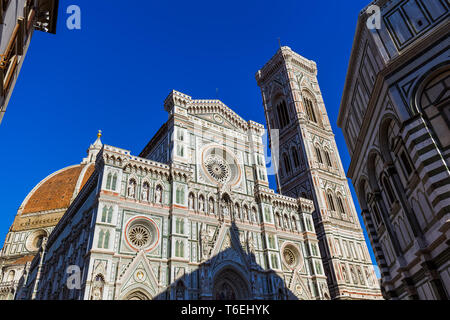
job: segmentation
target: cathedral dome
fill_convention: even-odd
[[[45,227],[55,226],[95,170],[95,163],[84,163],[67,167],[56,172],[50,175],[37,184],[27,196],[20,207],[12,227],[12,231],[22,231]]]
[[[95,168],[94,164],[86,165],[82,164],[65,168],[52,174],[40,182],[30,193],[27,197],[19,210],[19,214],[26,214],[51,211],[68,208],[72,201],[85,184]]]
[[[28,216],[32,214],[39,214],[64,213],[81,190],[95,170],[95,160],[98,153],[102,149],[101,136],[101,131],[99,131],[96,141],[90,147],[87,151],[88,155],[80,164],[67,167],[55,172],[44,179],[30,192],[23,202],[18,211],[16,219],[22,216]],[[59,221],[58,216],[53,219]],[[28,224],[32,221],[28,218]],[[53,224],[49,221],[45,221],[48,223]],[[34,228],[30,224],[29,227]]]

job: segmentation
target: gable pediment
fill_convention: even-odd
[[[244,131],[248,130],[248,123],[228,107],[219,100],[193,100],[191,104],[188,107],[188,114],[192,115],[212,123],[216,125],[222,126],[231,129],[238,129]]]

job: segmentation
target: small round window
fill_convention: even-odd
[[[26,242],[26,246],[27,250],[32,252],[37,251],[41,248],[42,243],[45,237],[47,237],[47,232],[44,230],[38,230],[29,235]]]

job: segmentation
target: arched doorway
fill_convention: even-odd
[[[232,268],[225,268],[218,273],[214,278],[213,297],[216,300],[246,300],[250,299],[248,284],[242,276]]]
[[[124,300],[151,300],[151,299],[150,295],[145,292],[141,290],[136,290],[125,296]]]

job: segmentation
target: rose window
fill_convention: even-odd
[[[282,251],[282,259],[283,261],[289,268],[294,269],[298,267],[303,264],[303,260],[300,252],[298,248],[294,245],[290,243],[286,245]]]
[[[283,255],[286,262],[289,266],[294,266],[296,263],[296,259],[295,254],[288,248],[284,250]]]
[[[158,235],[159,233],[154,222],[149,219],[143,218],[137,218],[129,222],[126,228],[126,239],[128,243],[131,247],[137,251],[142,250],[149,250],[150,248],[155,246],[158,241]]]
[[[212,178],[219,182],[224,183],[228,182],[228,181],[230,177],[230,171],[231,173],[230,167],[224,160],[219,157],[215,156],[211,156],[205,161],[205,165],[208,171]]]
[[[145,226],[137,225],[130,228],[129,235],[130,240],[133,245],[139,248],[141,248],[145,247],[148,243],[150,239],[150,232]]]

